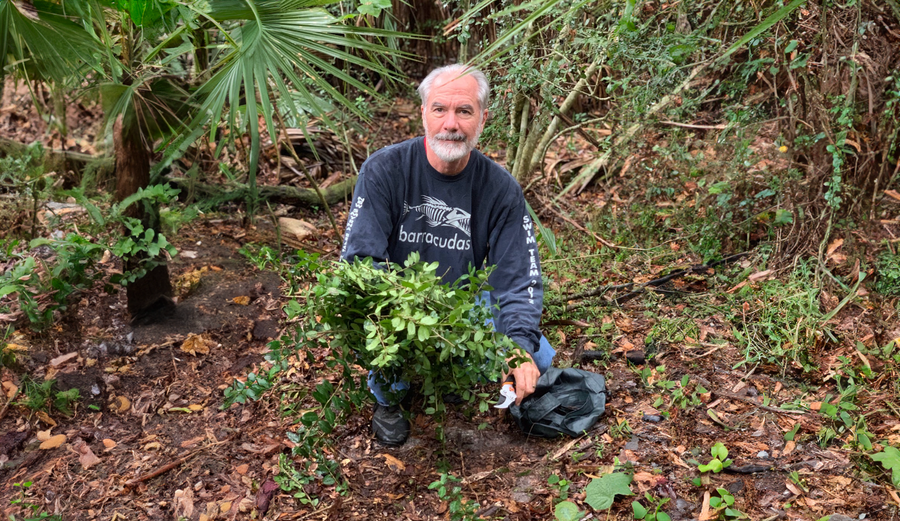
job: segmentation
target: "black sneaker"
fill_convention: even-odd
[[[376,403],[371,425],[377,440],[383,445],[390,447],[398,447],[404,444],[408,438],[410,431],[410,422],[404,417],[402,409],[398,405],[390,406],[383,406]]]

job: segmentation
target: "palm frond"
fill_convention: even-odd
[[[46,9],[37,10],[30,5],[9,0],[0,0],[0,79],[4,74],[8,59],[11,55],[14,60],[26,63],[33,67],[44,77],[61,82],[72,72],[95,63],[93,56],[98,49],[93,41],[77,24],[54,12]]]

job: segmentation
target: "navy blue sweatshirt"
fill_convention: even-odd
[[[490,277],[491,303],[499,305],[499,313],[495,313],[495,327],[532,355],[539,347],[543,292],[539,258],[532,225],[521,188],[508,172],[476,150],[472,152],[464,170],[453,176],[441,174],[427,161],[424,139],[420,137],[384,148],[371,155],[361,167],[347,224],[342,255],[343,259],[372,257],[375,261],[403,263],[411,252],[418,251],[422,261],[439,263],[438,271],[446,284],[454,282],[467,273],[470,265],[475,267],[496,266]]]

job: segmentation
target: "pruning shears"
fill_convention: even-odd
[[[494,407],[500,409],[507,409],[516,401],[516,393],[514,379],[510,374],[503,384],[500,393],[500,398],[498,402]]]

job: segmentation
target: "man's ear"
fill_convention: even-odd
[[[482,114],[481,128],[483,129],[489,116],[489,110],[485,109]]]

